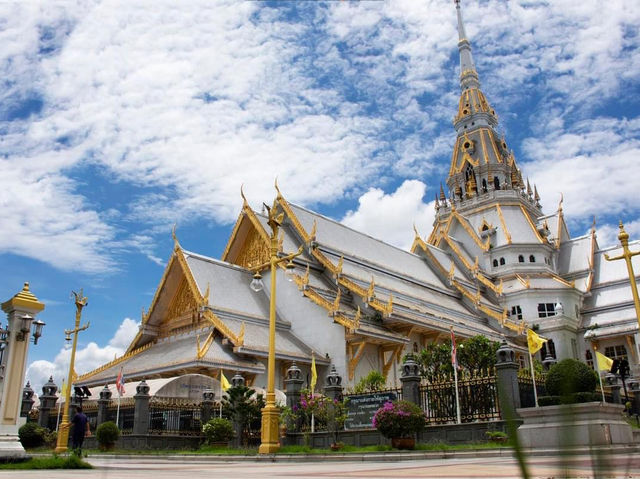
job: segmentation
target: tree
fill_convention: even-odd
[[[496,364],[496,353],[500,346],[499,342],[490,340],[486,337],[482,335],[478,335],[473,337],[463,340],[457,350],[457,358],[460,366],[470,372],[476,370],[489,370]]]
[[[261,409],[265,407],[265,401],[261,394],[256,395],[256,391],[244,385],[228,388],[222,400],[224,409],[236,427],[236,431],[238,435],[237,440],[245,446],[248,446],[249,437],[252,429],[257,429],[260,427],[261,415]]]
[[[478,370],[490,370],[496,362],[496,353],[500,344],[480,335],[458,342],[457,347],[457,360],[460,367],[464,370],[471,372]],[[439,377],[453,375],[453,368],[451,362],[451,340],[447,339],[441,343],[430,343],[417,354],[412,355],[420,367],[421,376],[430,381],[436,381]]]

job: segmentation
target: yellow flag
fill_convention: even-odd
[[[61,396],[61,398],[66,398],[67,392],[67,385],[65,380],[63,378],[63,380],[60,392]]]
[[[314,354],[312,352],[311,373],[311,378],[310,387],[313,394],[317,381],[317,373]]]
[[[229,382],[222,371],[221,369],[221,380],[220,378],[222,390],[225,391],[229,389],[231,387]]]
[[[547,340],[543,338],[538,335],[531,329],[527,329],[527,338],[529,353],[534,354],[541,349],[543,345]]]
[[[597,366],[598,370],[603,371],[610,371],[613,363],[613,360],[609,358],[597,351],[595,351],[597,363]]]

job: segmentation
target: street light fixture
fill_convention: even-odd
[[[88,303],[88,298],[83,295],[82,288],[79,293],[73,292],[75,300],[76,311],[75,320],[75,326],[73,330],[65,330],[65,339],[68,341],[73,333],[73,341],[67,382],[67,386],[65,394],[65,406],[62,421],[59,427],[57,438],[57,443],[55,451],[57,454],[66,452],[68,448],[69,428],[70,428],[69,415],[69,409],[71,390],[71,386],[75,380],[74,367],[76,349],[77,345],[78,333],[85,330],[89,327],[89,321],[80,328],[80,322],[82,310]]]
[[[276,274],[278,265],[286,261],[286,271],[294,271],[293,259],[302,253],[303,247],[302,245],[296,253],[292,253],[279,257],[278,232],[284,218],[284,213],[278,213],[278,205],[275,199],[271,207],[264,205],[268,213],[268,223],[272,231],[270,238],[270,260],[254,268],[254,274],[250,286],[252,290],[257,292],[262,290],[264,286],[261,279],[260,271],[268,267],[270,268],[271,282],[270,293],[269,336],[268,373],[266,404],[262,411],[261,443],[258,452],[263,455],[277,452],[280,447],[278,439],[280,410],[275,404],[275,343],[276,309]]]

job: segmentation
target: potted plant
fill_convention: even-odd
[[[415,446],[415,435],[423,429],[425,425],[425,416],[421,408],[411,402],[399,400],[400,401],[387,401],[382,408],[378,409],[375,414],[373,420],[373,426],[385,437],[391,439],[392,443],[392,447],[399,449],[413,449]]]
[[[112,450],[120,436],[120,431],[117,425],[111,421],[100,424],[96,430],[96,439],[98,443],[101,450]]]

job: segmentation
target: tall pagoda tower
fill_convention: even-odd
[[[506,139],[497,132],[498,117],[481,88],[480,78],[473,59],[471,44],[465,30],[460,3],[456,0],[458,47],[460,59],[460,99],[453,123],[456,135],[446,187],[441,187],[436,199],[436,217],[433,230],[427,242],[450,253],[454,266],[465,273],[466,279],[475,289],[469,292],[461,291],[465,296],[482,295],[502,307],[502,317],[493,316],[514,335],[522,334],[525,328],[535,326],[544,335],[552,339],[549,348],[542,354],[560,358],[578,356],[577,339],[579,312],[584,292],[576,289],[574,280],[564,276],[561,258],[563,245],[570,237],[562,212],[562,202],[554,214],[547,216],[543,214],[537,188],[524,179]]]

